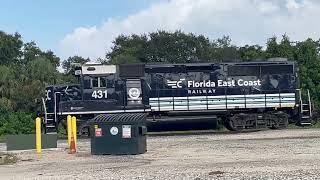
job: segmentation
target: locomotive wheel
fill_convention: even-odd
[[[237,114],[233,116],[227,118],[225,125],[226,128],[231,131],[242,131],[240,130],[244,129],[244,126],[246,126],[242,123],[244,122],[243,119],[242,114]]]
[[[288,116],[287,114],[283,112],[279,112],[280,113],[276,113],[274,116],[270,129],[283,129],[288,127],[288,125],[289,121]]]
[[[270,127],[268,128],[273,129],[279,129],[280,126],[279,125],[278,119],[276,119],[272,120],[271,124],[272,123]]]
[[[235,128],[234,123],[232,120],[227,120],[225,124],[225,127],[230,131],[237,131],[239,130]]]

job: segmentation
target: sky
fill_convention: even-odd
[[[2,0],[0,6],[0,30],[10,33],[19,32],[26,42],[34,41],[44,50],[53,50],[62,60],[70,56],[78,55],[92,59],[103,58],[112,45],[112,41],[120,34],[139,34],[162,30],[172,31],[181,30],[187,33],[203,34],[211,39],[216,39],[226,35],[230,36],[234,45],[254,44],[265,45],[267,39],[275,35],[279,37],[285,33],[294,41],[304,40],[310,37],[316,39],[320,39],[320,24],[318,19],[320,15],[320,0],[314,0],[103,0],[79,0],[75,1],[67,0],[31,0],[27,1],[9,0]]]

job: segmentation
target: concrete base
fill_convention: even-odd
[[[17,135],[7,135],[6,137],[7,151],[16,150],[22,150],[35,149],[36,147],[36,138],[35,134],[21,134]],[[57,134],[42,134],[42,149],[53,148],[57,148]]]

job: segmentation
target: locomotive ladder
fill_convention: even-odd
[[[55,122],[56,116],[56,109],[55,107],[55,112],[53,113],[48,113],[46,107],[44,98],[42,98],[42,101],[44,109],[44,123],[45,133],[48,134],[55,134],[57,133],[56,124],[56,120]]]
[[[302,99],[301,94],[301,90],[300,93],[300,125],[311,125],[312,121],[312,106],[311,102],[310,93],[308,89],[307,91],[307,102],[304,102]]]

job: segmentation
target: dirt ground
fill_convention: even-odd
[[[79,152],[75,155],[68,154],[67,145],[65,140],[58,141],[58,149],[44,150],[40,156],[36,155],[34,150],[30,151],[15,151],[20,159],[17,164],[0,166],[0,179],[113,179],[227,179],[320,179],[320,129],[292,129],[288,130],[273,130],[236,134],[214,134],[192,135],[162,136],[156,136],[148,137],[147,143],[148,147],[148,152],[141,155],[111,156],[109,155],[101,156],[92,156],[90,153],[90,140],[79,140],[78,147]],[[0,151],[5,151],[5,144],[0,144]]]

